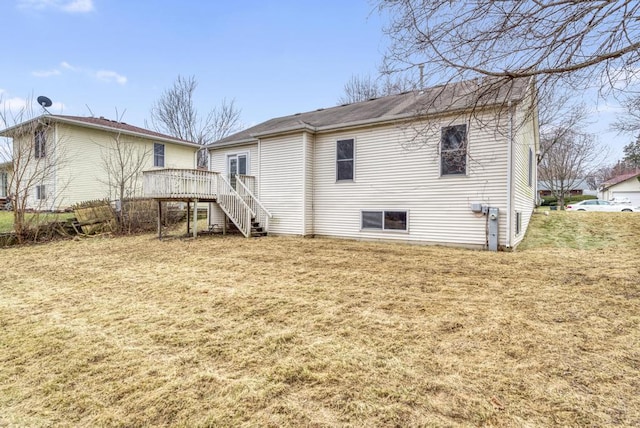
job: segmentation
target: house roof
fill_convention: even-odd
[[[36,120],[41,122],[52,123],[56,122],[112,132],[116,132],[128,135],[152,139],[158,141],[196,147],[201,147],[196,143],[184,140],[136,126],[102,117],[89,117],[45,114],[1,131],[0,136],[10,137],[16,134],[21,129],[28,124]]]
[[[571,190],[589,190],[591,189],[589,185],[585,179],[576,179],[574,180],[568,180],[564,184],[565,188],[568,184],[572,184],[570,185]],[[555,180],[551,183],[545,180],[539,180],[537,185],[537,189],[545,191],[552,190],[552,186],[548,184],[553,184],[553,189],[558,189],[561,184],[559,180]]]
[[[261,137],[305,130],[317,132],[409,119],[418,116],[425,116],[448,112],[463,111],[472,108],[501,105],[510,101],[517,102],[523,99],[531,83],[530,79],[517,79],[507,82],[487,79],[481,80],[477,79],[437,86],[418,91],[413,91],[372,99],[365,101],[281,117],[272,119],[219,140],[209,145],[211,147],[255,141]]]
[[[640,176],[640,171],[635,171],[637,172],[634,172],[622,174],[613,178],[608,180],[601,184],[601,190],[605,190],[613,186],[629,179],[634,178]]]

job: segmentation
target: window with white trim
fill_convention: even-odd
[[[522,228],[522,213],[517,211],[516,212],[515,233],[516,235],[520,235]]]
[[[408,211],[404,210],[363,210],[361,213],[361,229],[375,229],[389,231],[408,231]]]
[[[46,155],[46,133],[44,129],[40,129],[35,131],[34,138],[34,151],[36,159],[44,158]]]
[[[441,144],[440,148],[441,162],[441,175],[465,175],[467,162],[467,128],[466,124],[443,127],[441,131]]]
[[[4,197],[3,198],[8,196],[8,173],[4,171],[0,171],[0,197]]]
[[[342,140],[338,140],[336,144],[336,181],[353,181],[354,175],[354,162],[355,144],[354,139],[346,139]]]
[[[38,200],[42,200],[46,199],[45,185],[37,185],[36,188],[36,199]]]
[[[154,167],[164,167],[165,165],[165,148],[164,144],[156,143],[154,143]]]

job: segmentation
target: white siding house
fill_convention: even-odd
[[[493,225],[497,228],[497,245],[503,248],[514,248],[523,238],[533,210],[536,197],[536,158],[538,150],[537,112],[535,106],[535,88],[527,81],[520,80],[495,88],[494,101],[480,105],[472,99],[478,88],[478,82],[465,82],[273,119],[218,141],[209,146],[212,171],[229,173],[229,158],[245,152],[251,153],[251,169],[245,174],[255,176],[255,195],[272,215],[268,228],[269,234],[340,237],[358,239],[410,242],[488,248],[491,238],[488,208],[497,208],[499,213]],[[225,215],[220,210],[214,222],[221,222]]]
[[[613,178],[602,184],[599,194],[599,198],[606,200],[612,200],[629,201],[632,206],[640,206],[640,172],[634,172],[632,173],[627,173]]]
[[[24,194],[27,200],[27,208],[41,210],[62,210],[82,201],[101,199],[117,199],[119,195],[113,189],[113,179],[109,177],[109,169],[105,163],[118,157],[117,148],[120,144],[120,154],[123,158],[122,165],[132,165],[139,161],[141,166],[138,170],[150,170],[164,168],[195,168],[198,144],[182,140],[124,123],[101,118],[52,115],[43,115],[0,132],[0,136],[12,139],[13,153],[12,166],[14,171],[20,171],[26,179],[19,183],[8,180],[9,192],[16,193],[14,186],[18,184],[24,188],[18,194]],[[142,179],[140,175],[132,185],[126,197],[142,196]]]

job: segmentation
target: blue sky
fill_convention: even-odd
[[[344,84],[352,74],[376,74],[384,48],[380,17],[368,1],[338,0],[312,1],[228,1],[162,0],[151,1],[111,0],[4,0],[0,6],[5,40],[0,78],[0,86],[4,100],[45,94],[55,102],[51,112],[75,115],[90,115],[87,105],[95,115],[114,118],[116,109],[120,112],[126,110],[123,121],[142,126],[153,103],[178,75],[195,76],[199,83],[195,96],[199,110],[205,113],[224,99],[233,99],[241,110],[243,123],[250,125],[278,116],[335,105],[342,93]]]
[[[344,85],[353,74],[376,76],[386,43],[382,30],[385,23],[372,2],[365,0],[277,0],[249,1],[158,0],[152,1],[120,0],[3,0],[0,6],[5,40],[0,68],[0,97],[13,107],[22,105],[25,99],[45,95],[55,102],[50,112],[74,115],[116,117],[116,109],[126,123],[144,126],[152,105],[179,75],[196,77],[199,83],[195,96],[200,113],[206,113],[225,99],[233,99],[242,112],[242,122],[247,127],[271,118],[335,105],[343,92]],[[608,131],[608,123],[613,119],[616,108],[600,101],[600,113],[594,113],[589,130],[599,134],[600,141],[612,147],[612,161],[622,155],[622,146],[632,139]]]

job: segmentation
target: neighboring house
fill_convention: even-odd
[[[12,170],[24,172],[23,177],[22,186],[27,190],[27,209],[61,210],[81,201],[110,198],[117,199],[119,193],[113,190],[114,178],[109,174],[108,162],[129,168],[139,162],[138,170],[148,170],[164,168],[194,168],[196,164],[196,153],[200,145],[124,123],[103,118],[56,115],[46,114],[1,131],[0,136],[12,138],[13,148]],[[138,178],[136,184],[132,185],[126,197],[142,196],[142,177]]]
[[[590,187],[585,179],[577,179],[570,182],[565,182],[564,186],[569,188],[565,196],[569,196],[586,195],[596,196],[596,191],[590,188]],[[561,183],[550,183],[544,180],[538,180],[538,190],[541,197],[553,196],[552,189],[557,189],[561,187]],[[553,187],[549,185],[553,185]]]
[[[360,239],[411,242],[486,248],[493,244],[503,248],[515,247],[523,238],[533,211],[537,193],[536,157],[539,145],[535,88],[530,81],[521,79],[495,89],[477,85],[479,81],[469,81],[272,119],[210,144],[210,170],[218,172],[217,183],[228,182],[248,199],[249,189],[255,195],[251,210],[267,212],[261,217],[270,234],[337,237]],[[217,203],[211,205],[210,220],[211,225],[226,225],[225,216],[235,221],[229,203],[219,194]],[[484,94],[480,103],[475,96],[479,90]]]
[[[600,199],[609,200],[629,200],[633,206],[640,206],[640,171],[623,174],[606,181],[600,187],[599,195]]]

